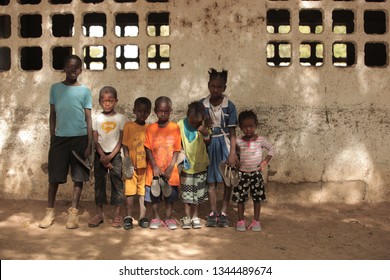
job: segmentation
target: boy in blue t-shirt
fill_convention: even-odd
[[[82,71],[82,61],[78,56],[72,55],[65,58],[64,69],[66,76],[64,81],[52,85],[50,92],[50,144],[48,166],[49,178],[48,205],[45,216],[39,223],[39,227],[44,228],[50,227],[55,220],[54,205],[59,184],[66,184],[69,166],[71,167],[71,174],[74,184],[72,200],[72,204],[68,211],[68,215],[66,224],[66,228],[73,229],[78,227],[78,208],[84,181],[89,181],[89,170],[77,160],[72,153],[73,151],[83,158],[89,158],[91,154],[92,134],[92,128],[91,111],[92,105],[91,90],[84,85],[80,84],[77,80]]]

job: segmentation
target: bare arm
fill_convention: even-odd
[[[230,152],[228,158],[228,160],[229,166],[234,167],[236,166],[238,159],[237,160],[236,147],[236,134],[235,127],[229,127],[230,141]]]
[[[163,174],[157,165],[155,160],[154,158],[151,150],[145,147],[147,158],[151,164],[152,166],[153,172],[153,176],[155,177],[159,177],[157,176],[163,175]]]
[[[91,150],[92,148],[92,140],[93,136],[92,129],[92,125],[91,110],[89,109],[84,109],[85,114],[85,118],[87,126],[88,144],[86,149],[84,153],[84,158],[89,158],[92,152]]]
[[[56,115],[55,106],[52,104],[50,104],[50,113],[49,120],[50,134],[51,138],[53,136],[55,136],[56,122]]]

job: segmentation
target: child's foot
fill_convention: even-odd
[[[122,221],[122,217],[120,216],[116,216],[113,218],[112,227],[115,228],[121,228],[123,225]]]
[[[218,218],[218,222],[217,223],[218,227],[228,227],[229,225],[228,218],[226,214],[222,212],[219,216]]]
[[[191,221],[189,217],[183,217],[185,218],[181,219],[182,227],[181,225],[182,229],[191,229]]]
[[[173,230],[177,229],[177,227],[176,223],[174,219],[168,219],[165,221],[165,225],[171,230]]]
[[[141,228],[148,228],[150,224],[149,225],[149,220],[146,218],[141,218],[138,223]]]
[[[251,224],[249,225],[248,230],[251,229],[253,230],[251,231],[257,231],[255,232],[261,231],[261,226],[259,221],[253,220]]]
[[[40,221],[39,226],[41,228],[47,228],[51,226],[53,224],[54,220],[55,213],[54,212],[54,208],[46,208],[46,212],[44,218]]]
[[[89,227],[95,227],[99,226],[102,222],[103,224],[103,218],[99,215],[97,214],[91,218],[88,224]]]
[[[133,218],[130,216],[126,216],[124,219],[123,224],[123,228],[126,230],[133,229]]]
[[[195,217],[191,220],[192,226],[194,229],[198,229],[202,228],[202,225],[199,218],[197,217]]]
[[[212,212],[207,216],[206,227],[216,227],[217,225],[218,220],[217,217],[217,213],[213,211],[214,212]]]
[[[246,231],[246,227],[245,222],[244,220],[241,220],[237,222],[236,226],[236,230],[239,231]]]
[[[157,219],[152,219],[150,224],[149,227],[151,229],[156,229],[160,228],[161,224],[162,224],[161,220],[156,218]]]

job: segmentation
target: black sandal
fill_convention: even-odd
[[[126,230],[133,229],[133,218],[129,216],[126,216],[123,223],[124,223],[123,226],[124,229]]]

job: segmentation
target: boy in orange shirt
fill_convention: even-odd
[[[178,125],[169,119],[172,109],[172,102],[166,95],[156,98],[154,112],[157,114],[158,122],[149,125],[146,131],[145,143],[144,143],[148,160],[146,176],[146,185],[145,202],[152,202],[152,208],[154,219],[152,219],[149,227],[152,229],[158,229],[163,223],[160,218],[158,208],[159,204],[164,196],[166,206],[166,216],[165,225],[172,230],[177,228],[176,222],[172,217],[173,202],[179,199],[179,194],[178,187],[180,184],[180,178],[176,163],[178,155],[181,149],[181,138],[180,129]]]

